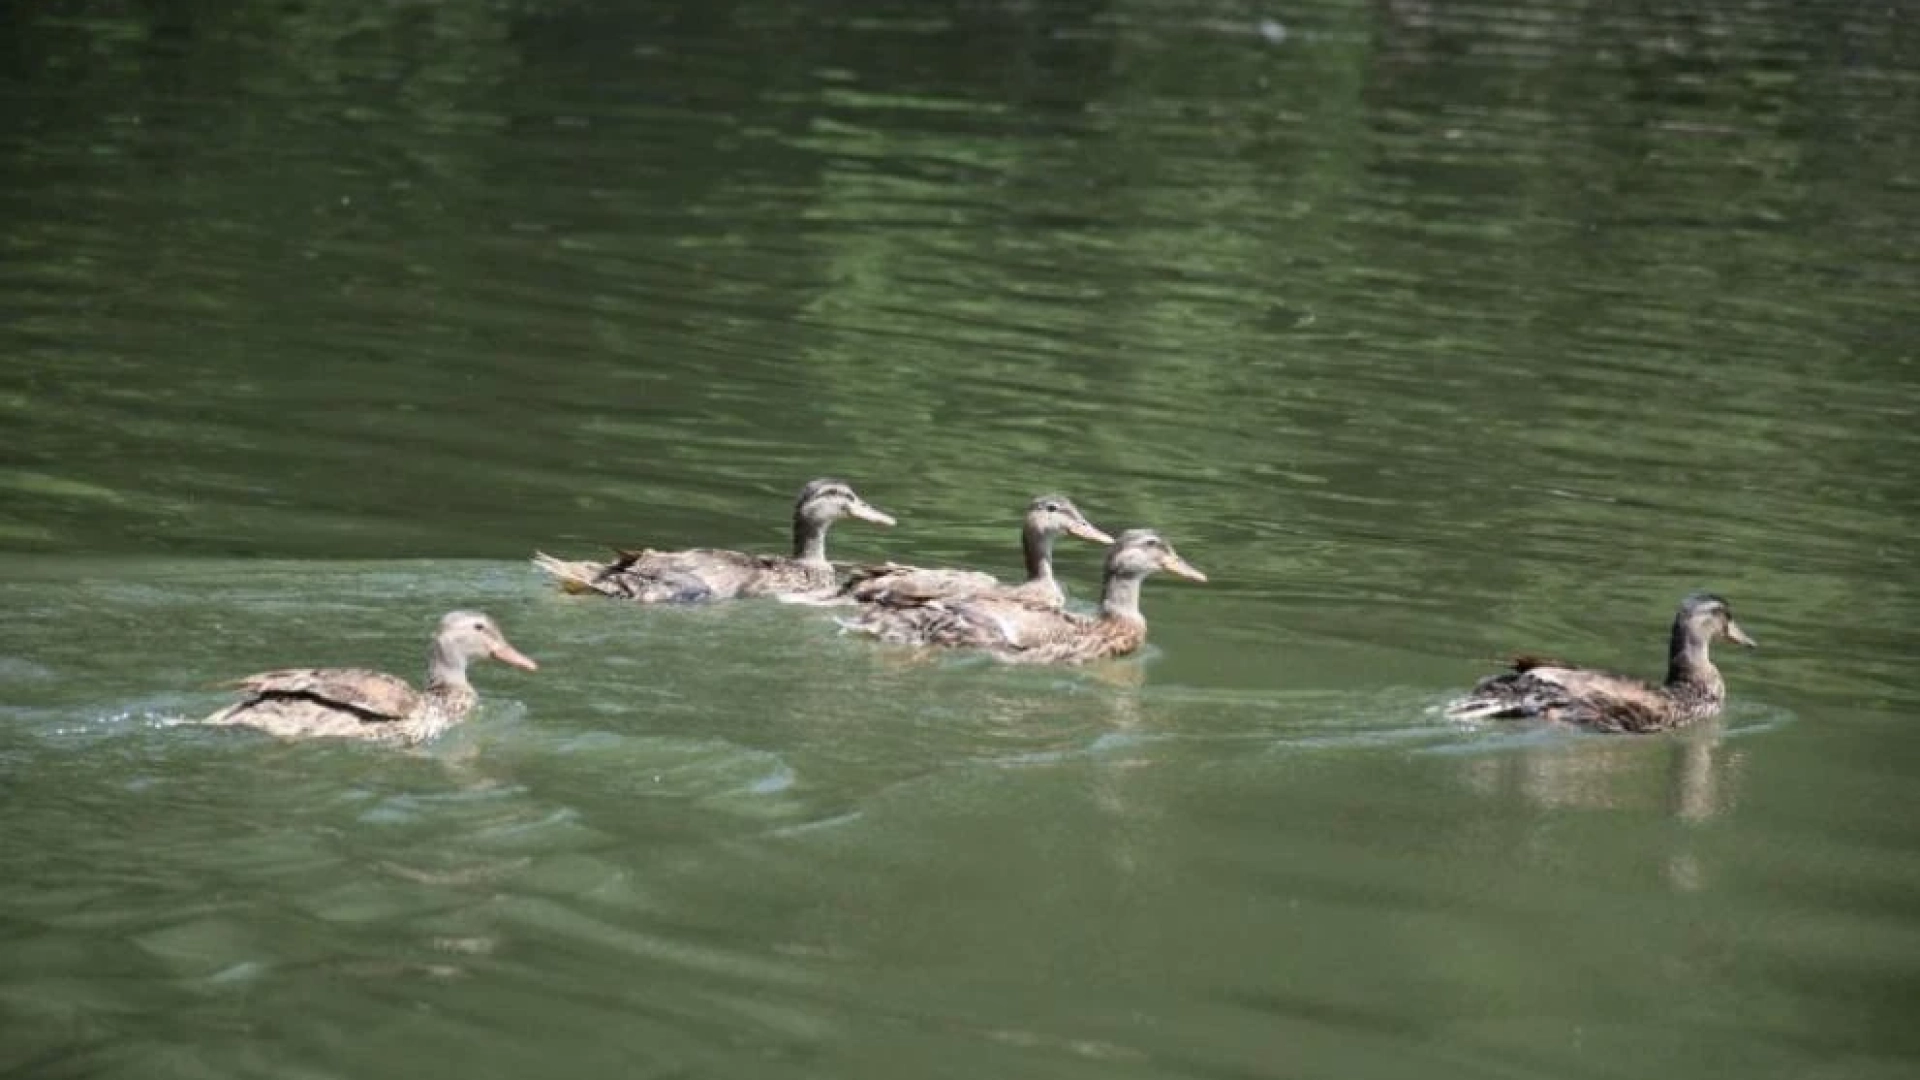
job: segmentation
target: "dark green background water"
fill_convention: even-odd
[[[1748,2],[862,3],[360,3],[13,3],[0,13],[0,1075],[42,1077],[1848,1077],[1912,1076],[1920,1056],[1914,525],[1920,502],[1920,21],[1901,4]],[[771,605],[653,611],[553,597],[523,561],[535,547],[586,555],[606,542],[782,548],[792,490],[817,474],[843,474],[902,525],[836,531],[835,554],[1016,569],[1015,515],[1034,492],[1065,489],[1104,527],[1158,526],[1214,581],[1148,586],[1154,642],[1143,662],[1087,673],[921,664],[837,635],[822,612]],[[542,672],[479,671],[483,711],[419,756],[166,726],[225,701],[211,682],[282,663],[370,663],[415,676],[432,620],[455,605],[492,611]],[[1445,724],[1433,710],[1507,648],[1530,647],[1656,674],[1674,602],[1696,586],[1723,591],[1763,650],[1723,659],[1733,699],[1722,723],[1636,740]],[[1089,596],[1099,555],[1063,549],[1070,584]]]

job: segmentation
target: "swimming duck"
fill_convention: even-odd
[[[203,724],[249,726],[284,738],[341,737],[414,744],[430,740],[464,719],[479,700],[466,675],[471,660],[492,659],[532,672],[538,665],[507,642],[492,618],[477,612],[455,611],[442,617],[432,644],[425,690],[418,691],[396,676],[365,669],[286,669],[255,674],[226,684],[244,690],[246,698],[203,719]]]
[[[825,556],[826,532],[835,521],[848,516],[882,526],[893,526],[896,520],[867,503],[844,481],[818,478],[802,487],[793,511],[793,556],[758,555],[722,549],[622,552],[613,562],[565,561],[537,552],[533,564],[555,577],[567,592],[590,592],[643,603],[693,603],[748,597],[817,597],[830,594],[839,585],[836,572]]]
[[[857,567],[839,593],[842,598],[871,603],[923,603],[929,600],[962,597],[990,597],[1027,602],[1056,609],[1065,605],[1065,595],[1053,576],[1052,551],[1055,540],[1061,533],[1109,546],[1114,539],[1091,524],[1069,498],[1057,494],[1039,496],[1030,501],[1023,522],[1021,538],[1027,574],[1026,581],[1010,586],[983,572],[944,568],[925,569],[891,562]]]
[[[866,605],[861,614],[843,621],[842,626],[894,643],[980,649],[1003,661],[1023,663],[1078,663],[1136,652],[1146,640],[1146,622],[1138,604],[1143,579],[1161,570],[1202,583],[1208,578],[1180,557],[1169,544],[1151,529],[1135,529],[1124,532],[1110,549],[1105,564],[1102,596],[1097,614],[1083,615],[1004,598],[937,599],[914,605]]]
[[[1448,704],[1445,715],[1458,719],[1501,718],[1538,718],[1580,725],[1599,731],[1644,733],[1669,729],[1718,714],[1725,698],[1725,683],[1708,655],[1711,642],[1722,639],[1752,649],[1757,643],[1737,625],[1724,598],[1708,593],[1697,593],[1684,598],[1672,625],[1667,676],[1658,686],[1630,677],[1534,656],[1518,656],[1512,661],[1511,670],[1482,679],[1468,696]]]

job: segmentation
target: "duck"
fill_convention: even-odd
[[[1127,529],[1110,547],[1105,561],[1101,600],[1096,613],[1082,614],[1017,600],[993,597],[937,599],[917,604],[865,605],[860,614],[841,621],[844,627],[890,643],[978,650],[1009,663],[1075,664],[1132,654],[1145,643],[1148,628],[1139,603],[1142,582],[1160,570],[1197,582],[1206,583],[1207,576],[1185,560],[1154,529]]]
[[[839,586],[838,572],[826,557],[826,535],[834,522],[849,517],[888,528],[897,524],[894,518],[867,503],[845,481],[825,477],[808,482],[800,491],[793,510],[793,554],[789,556],[760,555],[722,549],[621,551],[611,562],[561,560],[537,551],[533,565],[553,576],[566,592],[596,594],[641,603],[701,603],[740,598],[763,597],[797,599],[830,597]]]
[[[1701,591],[1683,599],[1672,623],[1667,674],[1659,685],[1607,671],[1570,664],[1535,655],[1515,656],[1506,671],[1482,678],[1469,694],[1446,705],[1445,715],[1458,720],[1537,718],[1609,733],[1652,733],[1716,716],[1724,705],[1725,682],[1710,657],[1710,644],[1723,640],[1752,650],[1758,644],[1738,625],[1725,598]]]
[[[930,600],[968,597],[1005,599],[1057,609],[1065,606],[1066,596],[1053,574],[1052,555],[1055,539],[1063,534],[1103,545],[1112,545],[1113,538],[1090,523],[1076,505],[1064,495],[1044,494],[1030,500],[1022,523],[1021,540],[1027,575],[1019,584],[1007,584],[984,572],[946,568],[922,568],[893,562],[856,566],[838,594],[840,599],[879,604],[919,604]]]
[[[465,719],[479,700],[466,675],[473,660],[489,659],[531,672],[539,665],[511,645],[490,616],[474,611],[453,611],[442,617],[433,638],[425,687],[417,691],[402,678],[378,671],[348,668],[294,668],[257,673],[222,685],[241,689],[244,698],[198,721],[204,725],[250,727],[287,739],[334,737],[412,745],[427,742]]]

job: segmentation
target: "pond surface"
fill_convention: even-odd
[[[30,1077],[1449,1077],[1909,1077],[1920,1064],[1915,523],[1920,501],[1920,25],[1894,4],[1528,2],[614,3],[610,1],[29,4],[0,9],[0,912],[0,1075]],[[1212,582],[1151,581],[1145,656],[1081,671],[918,659],[837,634],[829,612],[774,604],[653,610],[554,595],[525,558],[632,544],[782,549],[793,491],[813,475],[843,475],[901,525],[836,529],[834,555],[1017,570],[1016,516],[1035,492],[1065,490],[1104,528],[1158,527]],[[454,606],[491,612],[542,671],[478,670],[480,713],[418,754],[170,725],[228,701],[217,681],[289,663],[369,664],[417,677],[431,624]],[[1714,724],[1648,739],[1443,722],[1435,709],[1508,650],[1530,648],[1655,675],[1676,601],[1702,586],[1725,594],[1762,649],[1721,658],[1732,701]],[[1061,571],[1081,601],[1096,590],[1099,552],[1068,542]]]

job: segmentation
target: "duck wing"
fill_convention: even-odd
[[[890,562],[856,566],[840,591],[840,595],[863,603],[900,604],[917,604],[932,600],[983,594],[1004,588],[996,578],[983,572],[943,568],[924,568]]]
[[[624,552],[599,576],[599,588],[622,598],[648,603],[696,603],[737,597],[776,559],[725,549],[692,549],[669,552],[652,551]]]
[[[1146,641],[1146,626],[1142,620],[1098,617],[1048,609],[1040,610],[1030,606],[1010,623],[1014,638],[1007,648],[996,650],[996,657],[1010,662],[1043,664],[1083,662],[1127,655],[1139,649]]]
[[[621,551],[612,561],[567,561],[537,552],[533,558],[534,565],[554,578],[565,592],[579,594],[593,593],[644,603],[691,603],[733,596],[751,564],[764,558],[741,553],[705,549],[679,552]]]
[[[248,710],[265,702],[300,701],[326,712],[349,714],[363,721],[384,722],[404,720],[415,714],[423,704],[420,694],[403,679],[381,672],[362,669],[324,669],[300,668],[258,673],[224,684],[244,691],[248,697],[207,719],[208,723],[245,722]]]
[[[961,648],[1018,649],[1045,638],[1047,618],[1059,614],[1018,601],[977,597],[865,604],[858,615],[840,622],[844,626],[893,643]]]
[[[1470,694],[1447,705],[1445,714],[1456,719],[1507,718],[1537,718],[1565,722],[1607,731],[1646,731],[1667,725],[1673,703],[1661,689],[1636,678],[1612,672],[1566,664],[1535,655],[1515,656],[1511,670],[1483,678]]]
[[[897,644],[978,649],[991,653],[996,659],[1013,663],[1075,663],[1132,653],[1145,641],[1145,624],[1139,620],[1111,619],[1071,613],[1036,602],[1000,597],[975,597],[910,604],[863,604],[860,615],[841,621],[841,625]]]
[[[990,621],[997,629],[1005,647],[1010,650],[1029,651],[1079,640],[1097,620],[1027,601],[1008,598],[982,598],[960,604],[977,618]]]
[[[1508,665],[1512,672],[1524,672],[1539,668],[1552,668],[1574,670],[1580,670],[1578,665],[1541,654],[1529,653],[1516,653],[1509,658]]]
[[[842,626],[896,644],[966,648],[987,648],[1007,644],[1005,626],[982,606],[934,599],[923,603],[862,605],[857,615],[840,621]]]
[[[1671,726],[1675,718],[1675,702],[1663,689],[1633,677],[1595,669],[1540,666],[1528,670],[1521,676],[1560,690],[1558,696],[1542,694],[1542,699],[1556,697],[1545,711],[1546,718],[1609,732],[1645,732]]]
[[[826,600],[837,587],[837,576],[828,563],[778,555],[762,555],[722,549],[694,549],[680,552],[648,552],[628,566],[608,573],[643,582],[652,592],[664,592],[674,602],[766,597],[794,600]]]

